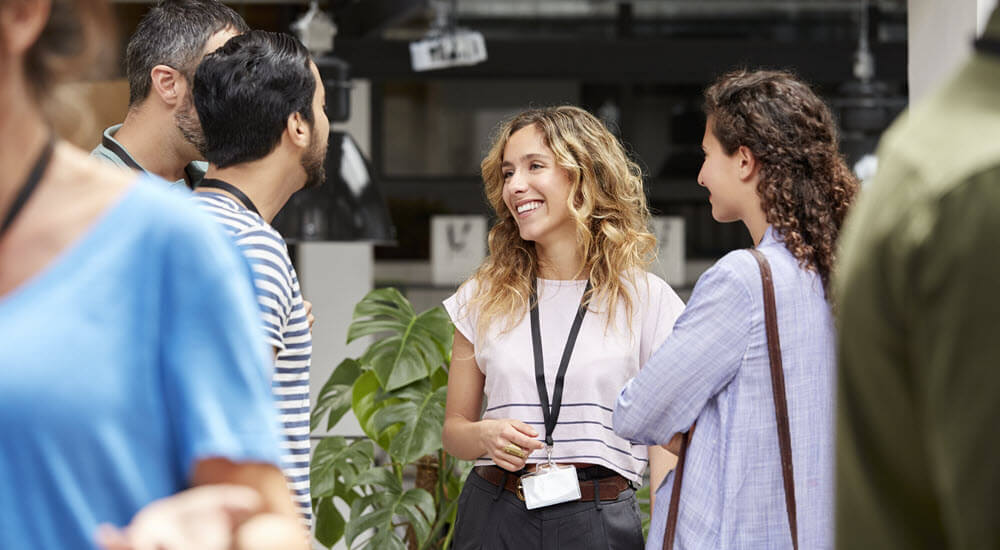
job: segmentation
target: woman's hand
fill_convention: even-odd
[[[480,421],[480,442],[496,465],[506,470],[514,472],[520,470],[525,466],[527,458],[533,451],[544,448],[544,444],[536,439],[538,433],[528,425],[521,421],[513,419],[489,419]]]

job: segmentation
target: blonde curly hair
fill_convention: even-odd
[[[637,275],[655,258],[656,240],[649,230],[649,216],[640,167],[628,157],[623,146],[601,121],[583,109],[570,106],[560,106],[526,111],[510,119],[501,126],[481,167],[486,196],[497,218],[488,238],[489,254],[468,282],[475,282],[477,291],[469,302],[470,310],[477,311],[476,332],[482,334],[500,320],[503,333],[515,327],[531,307],[532,283],[539,274],[539,260],[533,243],[522,239],[515,219],[503,200],[504,178],[501,167],[504,150],[510,137],[517,131],[530,126],[537,128],[554,155],[556,164],[567,171],[571,187],[567,206],[575,223],[577,240],[583,263],[579,275],[586,275],[593,287],[585,299],[591,312],[606,308],[609,327],[620,303],[630,324],[635,305],[629,287],[635,288]]]

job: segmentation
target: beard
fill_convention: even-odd
[[[204,158],[206,150],[206,145],[204,136],[196,110],[193,104],[193,95],[188,93],[184,101],[184,105],[174,114],[175,124],[184,139],[196,149],[199,154]]]
[[[319,139],[318,132],[314,132],[313,138],[310,146],[301,159],[301,164],[307,176],[303,189],[309,189],[321,185],[326,180],[325,165],[325,160],[327,149],[326,144],[321,145]]]

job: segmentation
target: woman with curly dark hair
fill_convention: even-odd
[[[614,431],[637,444],[662,444],[672,441],[681,455],[677,473],[671,473],[657,491],[659,506],[655,508],[647,548],[744,548],[829,548],[833,545],[834,325],[827,295],[839,230],[859,186],[838,151],[837,131],[829,109],[806,84],[786,72],[742,70],[721,77],[705,91],[706,128],[702,146],[706,157],[697,181],[709,190],[713,217],[721,223],[743,221],[755,244],[755,250],[734,251],[722,258],[698,280],[688,304],[665,343],[621,393],[614,412]],[[769,265],[777,323],[766,321],[764,265]]]

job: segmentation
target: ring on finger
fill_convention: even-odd
[[[508,443],[502,450],[506,453],[523,459],[527,457],[527,453],[519,446],[513,443]]]

